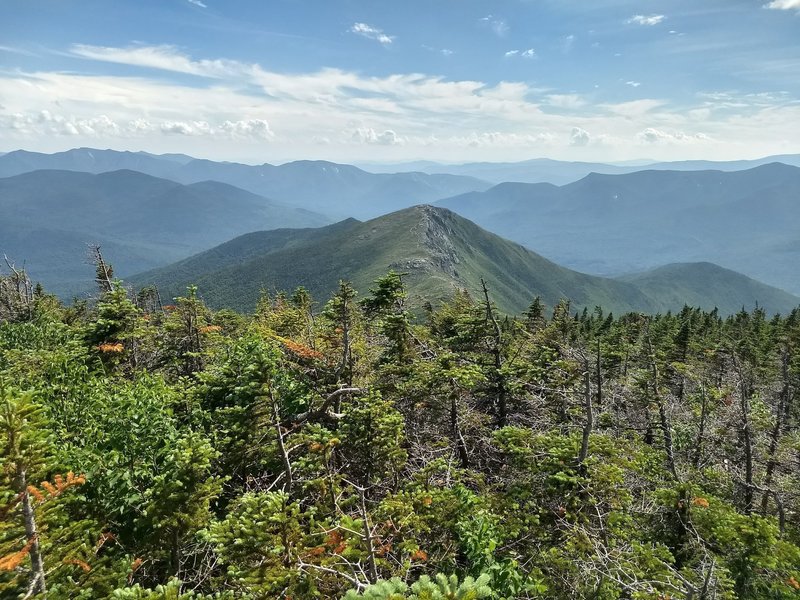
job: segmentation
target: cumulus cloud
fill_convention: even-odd
[[[203,136],[215,139],[250,140],[267,141],[275,137],[267,121],[263,119],[246,119],[233,121],[227,120],[214,124],[204,120],[184,121],[166,121],[156,124],[145,122],[139,123],[140,131],[148,129],[152,130],[156,129],[164,134],[171,135],[194,136]]]
[[[382,29],[361,22],[357,22],[352,25],[349,31],[363,37],[377,41],[384,45],[392,44],[395,38],[384,33]]]
[[[629,24],[636,24],[646,26],[652,26],[656,25],[660,23],[666,18],[665,15],[655,14],[651,15],[635,15],[626,21]],[[796,1],[794,0],[788,0],[791,1]]]
[[[107,115],[79,118],[72,115],[55,114],[49,110],[43,110],[34,114],[16,113],[5,116],[0,115],[0,125],[21,133],[34,136],[48,135],[57,136],[81,136],[91,138],[128,138],[139,137],[155,133],[166,135],[193,136],[205,136],[211,138],[268,140],[274,137],[267,121],[262,119],[226,120],[216,124],[212,124],[204,120],[169,120],[155,121],[142,118],[127,120],[115,120]]]
[[[269,123],[263,119],[252,119],[248,120],[231,121],[227,120],[221,124],[220,130],[227,133],[235,138],[250,138],[264,140],[272,139],[274,135],[270,128]]]
[[[570,136],[570,145],[574,147],[584,147],[588,145],[591,141],[591,137],[589,133],[585,130],[579,127],[573,127]]]
[[[21,133],[39,135],[70,136],[82,136],[93,138],[107,136],[115,136],[121,133],[123,129],[116,122],[106,115],[86,118],[79,118],[55,114],[48,110],[42,110],[35,114],[17,113],[5,116],[2,120],[8,128]]]
[[[466,136],[453,136],[439,139],[438,141],[447,145],[476,148],[506,148],[510,147],[519,148],[523,148],[537,146],[541,146],[554,140],[555,136],[548,132],[536,134],[524,134],[494,131],[488,131],[484,132],[473,132]]]
[[[764,5],[764,8],[768,9],[777,10],[800,10],[800,0],[774,0]]]
[[[627,81],[626,84],[627,85],[631,87],[637,88],[641,86],[641,83],[636,81],[630,80],[632,81]]]
[[[703,133],[689,134],[679,131],[667,131],[654,128],[647,128],[637,134],[638,139],[642,142],[649,144],[670,143],[686,143],[710,141],[709,137]]]
[[[377,132],[371,128],[359,128],[352,134],[351,139],[356,142],[362,144],[369,144],[389,146],[395,145],[399,145],[403,143],[403,139],[397,135],[395,131],[386,129],[382,132]]]

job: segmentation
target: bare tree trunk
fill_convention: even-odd
[[[458,400],[455,392],[451,397],[451,408],[450,413],[451,427],[451,431],[458,455],[462,465],[465,469],[469,467],[469,459],[465,441],[461,432],[459,423],[458,404]]]
[[[21,502],[26,538],[31,543],[30,554],[32,569],[29,581],[29,595],[46,593],[46,578],[39,540],[39,535],[32,503],[27,488],[27,474],[24,468],[18,467],[16,477],[17,490],[23,495]]]
[[[594,427],[593,410],[590,369],[588,357],[584,357],[584,401],[585,423],[583,428],[581,449],[578,458],[579,467],[585,471],[584,463],[588,457],[590,437]]]
[[[744,448],[745,460],[744,510],[746,514],[750,514],[753,508],[754,496],[753,477],[754,473],[753,464],[753,446],[751,425],[750,418],[750,394],[748,383],[739,360],[735,352],[733,354],[734,363],[740,380],[740,404],[742,423],[742,439]]]
[[[95,280],[99,288],[101,293],[105,293],[110,292],[113,288],[112,277],[113,279],[113,270],[112,266],[106,263],[102,255],[100,245],[93,244],[88,247],[91,254],[91,258],[95,266],[96,272]]]
[[[702,457],[702,452],[708,408],[708,401],[705,386],[701,384],[701,410],[700,419],[697,436],[695,444],[695,449],[693,463],[694,468],[698,468]]]
[[[488,291],[485,281],[481,279],[482,290],[485,299],[486,317],[486,322],[491,324],[494,332],[492,343],[490,350],[493,359],[497,412],[497,426],[503,428],[507,423],[507,392],[503,375],[502,374],[502,334],[501,329],[492,309]]]
[[[346,383],[348,387],[352,387],[352,377],[353,377],[351,365],[352,361],[351,353],[350,332],[350,320],[348,298],[343,295],[340,316],[340,323],[342,330],[342,352],[341,361],[335,375],[338,381],[344,372],[347,374],[347,378]],[[339,407],[337,406],[334,412],[339,412]]]
[[[603,403],[603,379],[601,363],[602,353],[600,339],[597,339],[596,358],[596,381],[597,391],[596,389],[598,411],[599,409],[600,411]]]
[[[272,406],[273,416],[276,432],[276,436],[279,450],[284,469],[284,475],[286,479],[284,490],[287,494],[291,494],[293,483],[293,475],[291,463],[285,444],[277,402],[274,397],[271,388],[269,393]]]
[[[378,574],[374,548],[372,531],[366,506],[365,493],[365,489],[360,487],[358,489],[360,500],[360,507],[362,515],[363,523],[364,539],[368,554],[367,558],[368,564],[368,576],[370,583],[376,583],[378,579]]]
[[[765,475],[764,484],[764,488],[771,488],[774,472],[777,465],[776,455],[780,440],[784,424],[784,417],[790,394],[789,363],[789,357],[788,352],[785,348],[782,357],[782,372],[783,386],[780,395],[775,417],[775,423],[770,436],[770,442],[768,450],[768,457]],[[761,504],[761,514],[766,516],[768,505],[770,492],[764,491]]]
[[[674,453],[674,448],[670,420],[664,400],[659,389],[659,372],[655,354],[648,330],[647,335],[647,341],[653,379],[653,389],[654,397],[658,406],[660,423],[664,442],[664,447],[667,457],[667,466],[673,477],[677,480],[678,478]]]

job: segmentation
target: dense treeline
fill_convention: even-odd
[[[319,308],[304,290],[262,299],[253,317],[207,309],[192,290],[165,307],[154,289],[130,293],[100,264],[98,302],[65,307],[15,272],[0,283],[0,598],[597,598],[794,598],[800,594],[800,312],[773,319],[759,310],[726,318],[692,309],[660,316],[572,313],[567,302],[546,309],[537,299],[520,319],[499,315],[486,288],[474,297],[462,291],[444,306],[409,313],[400,276],[390,272],[361,300],[347,282]]]

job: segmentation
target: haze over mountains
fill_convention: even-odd
[[[475,192],[444,200],[436,204],[451,209],[496,233],[525,245],[566,266],[595,274],[613,275],[648,269],[669,263],[707,261],[735,270],[795,293],[800,293],[800,273],[796,268],[800,249],[800,169],[775,162],[744,171],[641,171],[625,175],[592,174],[577,182],[560,187],[547,184],[504,183],[483,193]]]
[[[153,275],[171,293],[179,293],[196,277],[213,304],[225,296],[236,307],[252,306],[261,288],[307,286],[323,298],[342,277],[352,278],[361,291],[390,267],[409,272],[411,287],[419,299],[440,300],[458,286],[475,290],[481,277],[491,281],[502,307],[510,312],[522,309],[536,292],[550,302],[568,294],[577,306],[601,305],[617,310],[666,310],[687,302],[731,312],[758,302],[763,306],[791,307],[797,300],[757,281],[800,294],[800,276],[794,267],[800,255],[800,168],[773,162],[737,172],[734,168],[769,161],[703,162],[613,165],[536,160],[519,163],[476,163],[450,167],[452,174],[425,174],[443,165],[413,162],[414,172],[374,174],[352,166],[319,161],[255,166],[199,160],[183,154],[158,155],[83,148],[49,155],[16,150],[0,156],[0,204],[5,216],[0,226],[0,251],[26,266],[32,275],[63,297],[89,289],[93,271],[85,262],[87,243],[99,243],[120,277],[171,265]],[[547,174],[554,182],[590,168],[632,172],[613,174],[591,173],[569,184],[506,182],[493,186],[486,182],[507,173]],[[453,260],[407,231],[430,230],[419,221],[420,214],[429,222],[447,222]],[[408,207],[429,203],[448,208],[467,219],[429,208],[403,212]],[[619,282],[582,275],[624,276]],[[328,228],[314,229],[345,217],[353,217]],[[779,157],[799,164],[800,156]],[[382,214],[386,219],[357,222]],[[719,170],[697,170],[713,163]],[[684,170],[665,170],[670,164]]]
[[[718,307],[725,314],[760,305],[770,312],[787,312],[798,305],[800,298],[712,265],[677,265],[621,281],[587,275],[566,269],[519,245],[503,239],[448,210],[429,206],[417,206],[361,223],[352,219],[319,229],[270,231],[248,234],[180,262],[130,279],[136,286],[155,285],[168,297],[180,295],[193,282],[210,306],[253,311],[262,290],[292,290],[302,284],[318,299],[328,298],[336,289],[341,278],[351,281],[356,289],[365,294],[375,280],[391,269],[407,274],[404,279],[412,305],[443,301],[460,288],[478,295],[483,277],[500,309],[509,314],[522,313],[536,295],[551,307],[562,298],[570,298],[575,309],[600,307],[618,312],[638,311],[652,313],[680,309],[684,304],[683,295],[691,299],[691,304],[708,309]]]
[[[184,185],[132,171],[124,170],[98,174],[63,171],[36,171],[0,180],[0,251],[19,262],[24,261],[31,275],[43,281],[49,290],[65,296],[88,289],[92,280],[92,270],[86,265],[87,243],[98,243],[114,264],[117,274],[123,276],[177,260],[246,232],[284,226],[295,227],[321,225],[331,221],[322,215],[286,206],[223,183],[209,181]]]
[[[472,177],[498,184],[503,182],[544,183],[563,185],[577,181],[592,173],[621,175],[646,170],[698,171],[703,170],[736,171],[750,169],[761,165],[777,162],[800,167],[800,155],[776,155],[753,160],[723,161],[711,161],[703,160],[664,162],[644,161],[634,161],[622,164],[618,163],[609,164],[603,163],[563,161],[541,158],[517,162],[503,163],[486,162],[457,164],[446,164],[429,161],[390,164],[364,163],[360,165],[366,170],[381,173],[404,171],[417,171],[425,173],[445,173]]]
[[[10,152],[0,157],[0,177],[6,177],[40,169],[55,169],[99,173],[123,169],[133,170],[185,184],[211,180],[226,183],[285,204],[338,217],[370,218],[421,202],[429,202],[469,191],[489,189],[490,184],[471,177],[445,174],[433,175],[418,172],[383,174],[369,173],[353,166],[321,161],[296,161],[277,166],[266,163],[257,166],[228,162],[217,162],[192,158],[184,155],[154,155],[142,152],[126,152],[80,148],[50,155],[21,151]]]

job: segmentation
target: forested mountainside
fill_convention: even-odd
[[[87,290],[92,284],[91,268],[86,266],[87,244],[100,244],[109,256],[113,256],[119,273],[125,275],[173,262],[248,232],[279,227],[319,226],[330,222],[327,217],[300,209],[292,208],[223,183],[209,181],[185,185],[127,170],[122,170],[95,175],[68,171],[37,171],[0,180],[0,208],[4,217],[0,222],[0,252],[28,265],[31,276],[43,282],[51,290],[65,297]]]
[[[500,317],[490,287],[479,295],[460,293],[436,310],[410,315],[402,277],[391,272],[359,296],[346,281],[319,308],[305,289],[261,299],[252,317],[206,309],[193,290],[163,307],[152,289],[133,296],[98,263],[98,303],[65,307],[17,272],[0,281],[0,597],[187,599],[282,598],[412,599],[465,598],[731,599],[796,598],[800,590],[800,500],[799,457],[800,311],[771,319],[762,309],[727,317],[690,308],[664,315],[575,313],[566,301],[549,310],[537,298],[519,319]]]
[[[133,170],[184,184],[212,181],[222,182],[297,208],[301,208],[337,217],[371,218],[398,209],[471,191],[488,189],[491,184],[472,177],[444,174],[431,174],[416,172],[381,174],[370,173],[353,166],[325,161],[297,161],[279,165],[249,165],[192,158],[184,155],[154,155],[146,153],[79,148],[60,153],[48,154],[16,151],[0,156],[0,176],[10,176],[42,169],[68,170],[97,173],[119,170]]]
[[[446,209],[420,205],[362,223],[353,219],[319,229],[265,231],[246,235],[172,265],[131,277],[130,282],[139,287],[155,284],[167,299],[181,294],[187,286],[197,284],[199,294],[211,307],[253,311],[263,290],[289,290],[303,284],[315,297],[326,297],[335,291],[341,278],[349,280],[357,290],[366,293],[374,280],[391,269],[402,272],[411,305],[439,304],[461,289],[479,293],[482,279],[491,287],[497,306],[506,314],[520,314],[537,295],[551,306],[568,297],[576,309],[600,307],[616,312],[639,311],[650,313],[680,310],[686,303],[711,310],[716,307],[725,315],[760,306],[770,314],[787,313],[800,304],[800,298],[713,265],[677,265],[620,281],[582,274],[562,267],[525,248],[493,234]]]
[[[710,261],[794,293],[800,293],[800,278],[794,266],[798,256],[797,232],[800,227],[800,206],[795,200],[800,193],[800,168],[774,163],[739,172],[703,171],[642,171],[625,175],[590,175],[580,181],[560,187],[547,184],[501,184],[483,193],[476,192],[437,202],[499,235],[534,248],[560,264],[593,274],[617,274],[654,268],[668,263]]]

